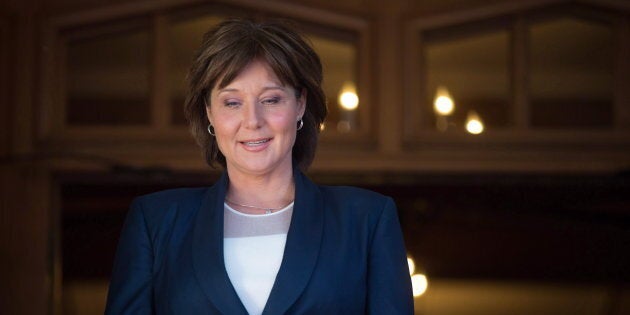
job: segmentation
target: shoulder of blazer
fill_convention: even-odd
[[[200,202],[208,188],[209,187],[198,187],[194,188],[179,188],[171,189],[155,192],[140,196],[135,198],[133,202],[140,202],[146,205],[154,206],[158,206],[166,204],[175,203]]]
[[[131,205],[131,211],[141,211],[149,227],[154,226],[164,221],[163,218],[173,215],[175,211],[180,212],[188,212],[188,214],[192,214],[198,210],[205,195],[209,188],[207,187],[201,187],[197,188],[179,188],[160,191],[140,196],[134,199]]]

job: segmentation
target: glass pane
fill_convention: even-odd
[[[604,127],[613,125],[613,74],[614,46],[612,29],[607,26],[573,18],[565,18],[532,25],[530,34],[531,46],[531,75],[530,79],[531,97],[531,124],[536,127],[560,128],[573,127]]]
[[[324,132],[331,129],[343,133],[355,131],[360,127],[359,122],[359,114],[361,106],[361,101],[358,97],[356,68],[357,70],[357,52],[354,43],[341,41],[314,35],[308,35],[309,38],[320,58],[322,63],[324,76],[323,81],[323,89],[327,97],[329,114],[326,119]],[[343,101],[343,107],[340,103],[340,95],[344,92],[348,92]]]
[[[508,69],[509,35],[506,29],[494,32],[480,33],[469,36],[450,36],[442,40],[437,36],[432,40],[427,42],[425,52],[427,75],[426,95],[427,95],[425,112],[430,119],[425,120],[430,123],[429,128],[436,128],[441,131],[452,130],[465,130],[468,120],[474,115],[487,127],[504,127],[511,124],[509,94],[510,82]],[[437,96],[449,96],[452,101],[451,111],[448,107],[436,110],[434,104]]]
[[[186,87],[185,79],[195,53],[201,44],[203,35],[211,28],[221,22],[225,18],[217,16],[206,16],[198,18],[182,21],[172,24],[169,31],[171,52],[171,57],[169,78],[170,80],[170,99],[172,114],[172,123],[176,125],[185,125],[186,123],[183,111],[183,107],[185,99]]]
[[[71,41],[67,45],[67,99],[66,120],[69,125],[125,125],[148,124],[150,119],[148,68],[149,60],[149,34],[147,29],[142,29],[116,33],[112,33],[91,38]]]

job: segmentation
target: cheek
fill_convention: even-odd
[[[217,120],[218,123],[215,125],[215,129],[217,136],[217,137],[220,141],[220,139],[230,138],[234,136],[236,134],[237,130],[233,125],[228,122],[224,121]]]
[[[238,118],[231,114],[219,110],[219,111],[215,110],[212,116],[209,117],[215,129],[222,133],[228,133],[235,128],[238,124]]]
[[[276,129],[282,129],[280,130],[290,131],[297,128],[297,113],[289,112],[284,113],[279,113],[271,116],[268,121],[276,127]]]

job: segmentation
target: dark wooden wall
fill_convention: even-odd
[[[499,148],[495,143],[481,141],[466,145],[467,150],[457,150],[457,141],[446,146],[431,138],[410,150],[406,140],[402,121],[411,114],[406,111],[406,76],[412,56],[406,55],[406,30],[426,19],[438,24],[465,17],[507,12],[513,5],[580,2],[611,7],[628,13],[627,1],[481,0],[351,0],[347,1],[329,0],[222,0],[216,2],[249,8],[297,6],[306,14],[328,12],[357,19],[366,25],[369,59],[362,66],[371,84],[370,130],[367,145],[358,148],[347,142],[328,142],[319,153],[312,174],[319,182],[362,185],[396,197],[409,249],[435,275],[446,277],[554,279],[565,281],[617,283],[627,287],[629,192],[627,174],[615,173],[630,165],[627,127],[609,137],[596,134],[584,138],[591,145],[586,147],[571,132],[554,136],[576,140],[568,147],[547,141],[550,134],[538,133],[515,144],[505,140]],[[57,79],[42,72],[50,66],[46,57],[54,49],[47,40],[52,22],[84,21],[145,10],[210,3],[215,1],[187,0],[53,0],[1,0],[0,7],[0,175],[1,185],[0,256],[3,266],[0,276],[0,314],[58,314],[63,275],[71,277],[106,276],[107,267],[96,263],[111,258],[112,241],[130,195],[187,182],[202,184],[215,175],[189,176],[207,172],[196,151],[172,153],[170,135],[155,136],[152,143],[112,143],[105,132],[101,142],[55,142],[45,137],[47,105],[51,90],[47,84]],[[158,160],[171,167],[175,174],[167,183],[153,179],[118,177],[107,163],[55,153],[76,148],[118,159],[131,166],[151,166]],[[81,269],[83,250],[91,251],[103,244],[108,251],[88,254],[94,262],[92,270]],[[77,243],[79,235],[100,232],[94,244]],[[618,98],[627,99],[627,77],[620,82]],[[616,120],[628,122],[628,108],[617,113]],[[627,55],[630,45],[622,41],[619,52]],[[626,21],[621,30],[627,39],[630,27]],[[527,143],[526,154],[513,149]],[[104,205],[116,211],[103,214]],[[135,148],[140,154],[129,154]]]

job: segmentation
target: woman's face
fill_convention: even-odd
[[[292,148],[295,141],[297,129],[297,123],[304,114],[306,97],[303,92],[298,99],[294,88],[283,85],[268,65],[264,61],[255,60],[245,67],[233,81],[223,88],[214,87],[211,92],[209,105],[206,109],[209,120],[214,128],[215,136],[220,150],[225,157],[227,166],[229,171],[252,175],[264,175],[292,171]]]

